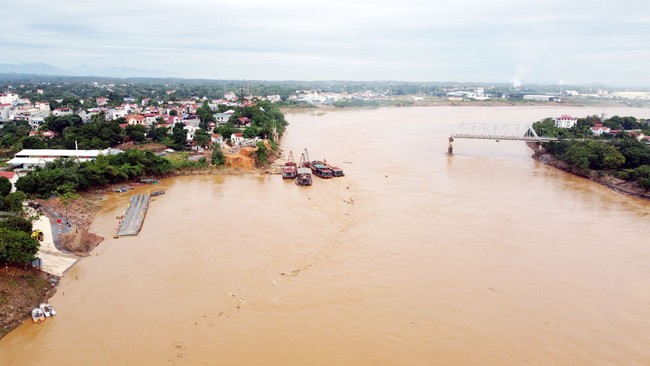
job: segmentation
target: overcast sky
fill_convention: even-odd
[[[590,1],[568,0],[373,0],[324,0],[320,1],[258,0],[230,1],[186,0],[182,1],[155,0],[60,0],[20,0],[3,3],[0,39],[1,63],[20,63],[41,62],[64,68],[86,65],[163,70],[181,77],[223,79],[291,80],[375,80],[503,82],[580,84],[598,82],[614,85],[650,86],[650,4],[645,0]]]

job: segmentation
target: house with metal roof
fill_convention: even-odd
[[[6,163],[11,165],[16,169],[29,169],[35,166],[44,166],[47,162],[51,162],[57,159],[64,158],[73,158],[80,162],[95,160],[100,155],[114,155],[122,152],[122,150],[109,148],[104,150],[76,150],[54,149],[24,149],[17,153],[14,158]]]

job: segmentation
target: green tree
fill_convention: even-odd
[[[31,235],[23,231],[13,230],[5,228],[0,228],[0,262],[17,263],[27,263],[32,261],[36,258],[35,256],[38,251],[39,247],[38,241],[32,238]]]
[[[47,130],[51,130],[59,134],[62,133],[65,128],[73,126],[79,126],[83,125],[82,119],[77,115],[73,115],[55,116],[51,115],[51,116],[46,117],[45,122],[42,127],[42,129]]]
[[[210,144],[211,138],[210,136],[206,131],[202,130],[197,130],[195,133],[194,138],[194,142],[196,146],[200,146],[203,147],[208,146],[209,142]]]
[[[11,191],[12,187],[12,184],[7,177],[0,177],[0,197],[4,197],[8,195]]]
[[[237,131],[232,124],[229,123],[225,123],[227,124],[221,126],[215,127],[214,132],[215,133],[220,134],[224,139],[230,139],[231,135]]]
[[[263,165],[267,164],[268,160],[268,149],[262,140],[257,143],[257,152],[256,150],[257,161],[261,164],[259,165]]]
[[[0,204],[1,208],[0,210],[13,212],[18,214],[22,213],[24,209],[23,207],[23,203],[27,198],[25,193],[18,191],[7,194],[5,197],[0,197]]]
[[[25,137],[22,141],[22,147],[25,149],[43,149],[47,148],[47,144],[41,138],[34,136],[27,136],[29,137]]]
[[[141,142],[145,140],[146,127],[142,125],[127,125],[125,129],[125,133],[128,138],[132,141],[139,142]]]
[[[182,150],[187,142],[187,133],[184,127],[186,126],[182,123],[176,123],[172,130],[172,145],[171,147],[177,150]]]
[[[156,142],[158,142],[162,141],[168,136],[167,133],[168,130],[167,127],[161,127],[151,126],[147,132],[147,136],[152,140]]]
[[[244,138],[250,139],[256,137],[257,135],[257,130],[256,128],[251,126],[244,129],[243,134]]]
[[[213,165],[218,166],[224,165],[225,163],[225,156],[221,148],[218,144],[215,144],[211,159]]]
[[[32,233],[33,227],[32,221],[19,216],[8,216],[1,220],[0,221],[0,228],[6,228],[6,229],[22,231],[30,234]]]

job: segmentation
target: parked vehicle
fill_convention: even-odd
[[[45,316],[46,317],[55,316],[56,314],[56,312],[52,306],[47,303],[41,303],[39,307],[39,308],[43,313]]]
[[[31,315],[34,323],[40,323],[46,320],[46,317],[42,310],[39,308],[33,308],[31,312]]]

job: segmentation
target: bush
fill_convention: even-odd
[[[225,164],[225,156],[220,146],[216,145],[215,144],[211,160],[212,164],[216,166],[220,166]]]
[[[12,184],[7,177],[0,177],[0,196],[2,197],[6,196],[10,193],[12,188]]]
[[[31,235],[23,231],[12,230],[5,228],[0,228],[0,263],[6,262],[13,263],[27,263],[33,261],[40,245]]]
[[[22,217],[16,216],[8,216],[0,221],[0,228],[3,228],[13,230],[22,231],[26,233],[31,234],[33,229],[33,226],[31,221]]]

